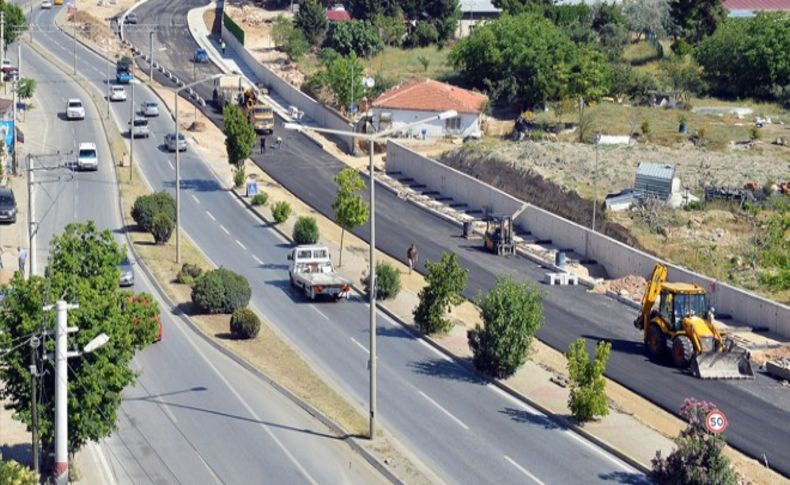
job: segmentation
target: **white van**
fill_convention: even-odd
[[[94,171],[98,170],[98,155],[95,143],[80,143],[79,145],[77,161],[77,168],[80,170],[90,170]]]

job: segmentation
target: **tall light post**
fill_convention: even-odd
[[[600,132],[594,136],[595,150],[595,161],[593,177],[594,192],[593,199],[593,206],[592,219],[591,230],[595,232],[596,219],[597,201],[597,184],[598,170],[599,150],[599,146],[601,137]]]
[[[206,78],[192,82],[181,87],[173,90],[175,98],[175,110],[175,163],[176,181],[175,185],[176,195],[176,263],[181,265],[180,236],[180,153],[179,138],[180,134],[178,102],[180,92],[193,86],[207,81],[216,79],[226,75],[222,74],[216,74]]]
[[[386,139],[397,130],[409,129],[433,121],[443,121],[457,116],[457,111],[446,111],[439,114],[411,123],[386,130],[378,133],[368,134],[322,128],[310,127],[295,123],[288,123],[284,125],[285,129],[299,131],[310,130],[323,133],[359,138],[369,142],[369,179],[370,220],[369,265],[368,275],[370,279],[369,286],[369,335],[370,358],[369,365],[370,377],[369,400],[369,439],[374,439],[376,427],[376,398],[377,394],[376,367],[376,295],[375,252],[376,243],[375,220],[375,182],[374,145],[375,141]]]
[[[154,63],[153,56],[153,39],[154,31],[150,31],[149,34],[149,76],[151,81],[153,81],[153,61]]]

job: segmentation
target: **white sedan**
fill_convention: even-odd
[[[43,0],[41,4],[41,9],[51,9],[52,7],[52,2],[49,0]]]
[[[116,85],[111,87],[110,101],[127,101],[127,95],[124,87]]]

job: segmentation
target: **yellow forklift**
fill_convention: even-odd
[[[484,246],[489,251],[500,256],[515,255],[515,246],[513,240],[512,216],[492,216],[486,217],[486,228],[484,236]]]

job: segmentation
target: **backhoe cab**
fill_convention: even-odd
[[[647,352],[651,359],[658,360],[669,347],[674,366],[683,369],[689,369],[694,376],[704,379],[747,378],[754,377],[746,352],[735,348],[732,341],[725,341],[713,323],[714,319],[713,309],[709,304],[705,289],[698,285],[685,283],[666,283],[667,268],[659,263],[654,269],[642,300],[642,310],[633,325],[644,331],[644,341]],[[658,303],[657,309],[653,308]]]

